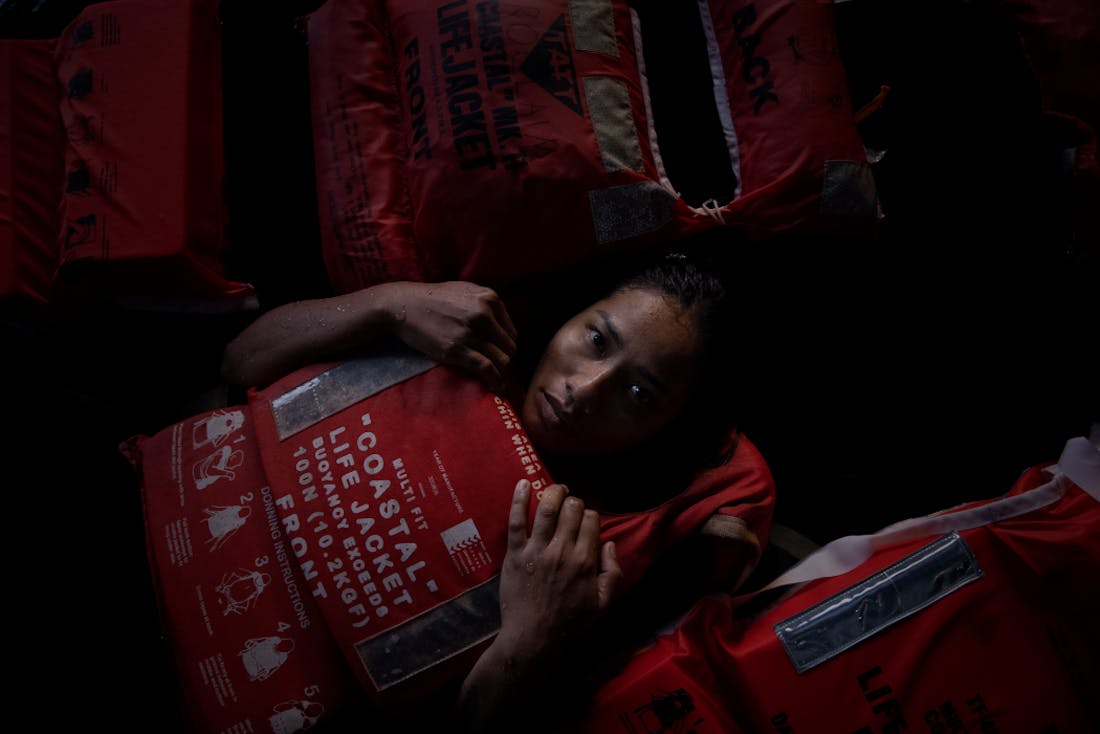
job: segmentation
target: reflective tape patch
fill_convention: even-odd
[[[654,231],[672,219],[675,197],[655,181],[643,181],[637,183],[589,191],[588,195],[597,239],[600,244],[614,242]]]
[[[628,88],[624,82],[613,78],[600,76],[583,77],[583,85],[589,113],[603,165],[607,172],[626,170],[644,172],[644,162],[638,139]]]
[[[598,52],[614,57],[619,55],[615,31],[615,23],[611,0],[570,0],[569,8],[571,25],[575,49],[583,51]]]
[[[775,625],[774,630],[798,672],[803,673],[907,617],[925,608],[982,576],[982,571],[965,541],[957,532],[948,534],[866,579],[805,611]]]
[[[367,672],[378,690],[383,690],[466,650],[496,634],[500,627],[499,576],[401,625],[356,645],[356,649]]]
[[[352,360],[342,363],[272,400],[271,407],[279,439],[284,440],[366,398],[434,367],[436,363],[420,353],[410,352]]]

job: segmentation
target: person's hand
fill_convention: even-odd
[[[510,509],[507,552],[501,574],[500,589],[502,624],[498,639],[513,662],[526,664],[556,657],[567,649],[609,606],[616,586],[622,574],[612,541],[600,545],[598,513],[585,507],[580,499],[568,496],[568,490],[562,485],[552,485],[543,492],[529,536],[527,530],[527,513],[530,484],[522,479],[517,486]]]
[[[529,535],[527,529],[530,483],[523,479],[517,484],[509,514],[508,547],[500,577],[501,629],[489,648],[482,654],[463,683],[459,704],[460,730],[482,734],[517,730],[519,720],[525,722],[522,728],[533,731],[551,722],[550,712],[543,712],[537,722],[525,715],[550,690],[560,691],[564,683],[578,674],[563,667],[584,640],[584,635],[608,608],[622,574],[612,541],[600,545],[598,513],[585,509],[582,500],[570,497],[564,485],[552,485],[544,491]]]
[[[503,302],[493,290],[468,282],[452,281],[440,283],[398,282],[384,285],[392,316],[394,334],[406,344],[440,363],[454,366],[472,373],[493,389],[503,386],[509,365],[515,353],[516,330]]]

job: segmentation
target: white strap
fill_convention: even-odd
[[[911,540],[979,527],[1028,513],[1057,501],[1065,494],[1066,486],[1063,477],[1060,473],[1046,483],[1022,494],[1007,497],[963,511],[943,513],[905,520],[887,527],[873,534],[842,537],[827,544],[781,575],[761,590],[803,583],[816,579],[837,576],[855,569],[866,561],[880,548]]]

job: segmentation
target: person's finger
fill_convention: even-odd
[[[597,579],[598,599],[598,605],[601,610],[607,609],[613,598],[616,588],[622,577],[622,570],[618,561],[614,541],[608,541],[601,547],[601,570]]]
[[[522,479],[517,482],[510,507],[508,522],[508,552],[517,552],[522,550],[527,540],[527,521],[529,497],[531,486],[529,480]]]
[[[599,546],[599,516],[596,511],[589,509],[584,511],[582,520],[578,531],[576,543],[576,552],[579,557],[595,559]]]
[[[450,352],[445,356],[445,362],[460,368],[476,376],[485,384],[495,388],[503,383],[503,375],[496,365],[485,355],[469,347],[464,347]]]
[[[489,304],[495,316],[496,321],[500,324],[507,336],[512,340],[513,344],[517,337],[518,333],[515,327],[504,303],[494,291],[489,301]]]
[[[536,512],[534,521],[530,536],[531,540],[537,541],[544,546],[551,541],[558,523],[558,518],[562,503],[567,495],[567,490],[563,485],[552,483],[543,493]]]
[[[480,349],[481,353],[491,361],[498,372],[503,376],[508,374],[508,369],[511,362],[511,355],[500,349],[496,344],[486,342]]]
[[[560,541],[566,543],[566,547],[575,545],[585,512],[583,500],[573,497],[568,497],[563,502],[562,508],[559,514],[558,522],[554,537]]]
[[[478,335],[488,343],[492,344],[504,354],[510,356],[515,354],[516,349],[515,336],[508,333],[506,325],[500,321],[494,311],[483,319],[479,320],[475,328]]]

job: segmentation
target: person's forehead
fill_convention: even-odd
[[[601,321],[618,332],[628,347],[653,352],[656,356],[666,353],[673,353],[676,357],[695,348],[698,335],[697,326],[693,317],[675,298],[656,290],[632,288],[619,291],[593,306],[592,310]]]

